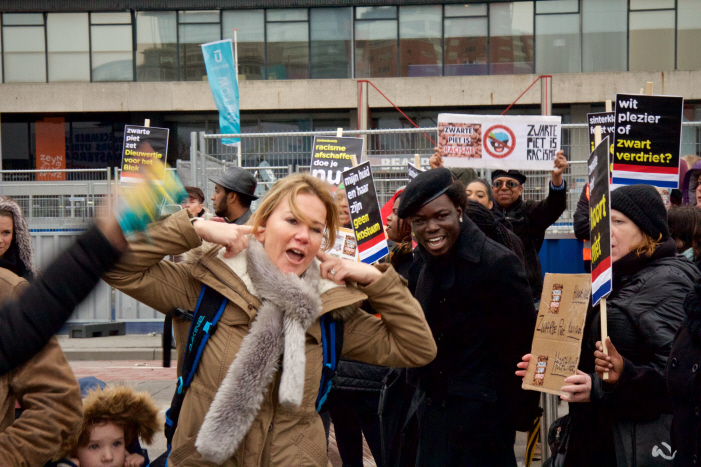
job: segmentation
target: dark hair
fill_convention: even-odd
[[[474,182],[478,182],[484,185],[486,191],[490,202],[495,203],[495,200],[493,192],[491,186],[485,179],[481,178],[476,178],[472,180],[471,180],[466,187],[466,190],[468,185]]]
[[[489,238],[506,247],[514,252],[514,246],[509,235],[507,228],[498,221],[490,210],[477,201],[472,200],[468,200],[465,207],[464,212],[469,219],[473,221],[482,232]]]
[[[246,195],[224,187],[222,187],[225,191],[226,196],[227,198],[230,193],[232,193],[236,194],[238,198],[240,203],[244,208],[249,209],[253,199]]]
[[[680,253],[690,248],[693,248],[694,258],[701,258],[701,210],[694,206],[684,206],[669,210],[668,219],[671,237],[676,240],[680,240],[684,245],[679,250]]]
[[[466,187],[461,181],[455,180],[445,193],[452,201],[456,208],[460,208],[464,213],[466,206],[468,199],[466,193]]]

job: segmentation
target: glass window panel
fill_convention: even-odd
[[[677,31],[677,69],[682,70],[694,70],[701,69],[701,3],[697,0],[678,0]]]
[[[441,41],[442,29],[441,25],[442,15],[442,9],[440,5],[434,6],[412,6],[400,7],[399,23],[400,29],[400,76],[407,77],[432,76],[442,76],[442,50]]]
[[[91,24],[131,24],[131,14],[128,12],[114,12],[112,13],[91,13]]]
[[[220,40],[220,26],[217,24],[180,24],[179,29],[180,53],[180,81],[205,81],[207,77],[203,53],[202,54],[201,44],[210,42]]]
[[[179,19],[179,23],[219,23],[220,17],[218,10],[214,10],[206,11],[197,10],[195,11],[178,11]]]
[[[238,51],[238,65],[239,79],[254,80],[264,79],[265,59],[264,26],[264,10],[229,10],[223,12],[222,19],[223,39],[234,39],[233,29],[237,29]]]
[[[552,14],[536,16],[536,73],[574,73],[581,71],[580,48],[579,14]]]
[[[307,9],[301,8],[295,9],[267,9],[267,21],[307,21],[308,17],[307,14]]]
[[[351,49],[352,45],[352,8],[319,8],[310,10],[311,52],[311,79],[336,78],[348,78],[352,77]]]
[[[5,82],[46,82],[46,65],[44,27],[26,26],[20,27],[3,27],[4,43],[4,64]]]
[[[533,72],[533,2],[521,2],[517,3],[493,3],[490,8],[490,33],[491,45],[490,49],[491,61],[490,68],[491,74],[520,74]]]
[[[445,61],[444,72],[445,76],[455,76],[484,75],[488,74],[488,31],[487,18],[446,18],[444,22],[445,50]]]
[[[444,15],[447,17],[478,16],[487,16],[487,4],[465,4],[463,5],[445,5]]]
[[[49,82],[68,81],[90,81],[90,73],[88,18],[88,13],[50,13],[47,17],[48,71]]]
[[[376,20],[374,21],[361,21],[355,23],[355,78],[382,77],[398,77],[397,56],[397,20]]]
[[[376,7],[356,7],[356,19],[396,19],[397,15],[397,11],[395,6],[378,6]]]
[[[540,0],[536,2],[536,14],[547,13],[579,13],[579,0]]]
[[[267,79],[309,79],[309,56],[308,23],[267,23]]]
[[[91,26],[92,52],[92,81],[133,81],[132,30],[131,25],[112,25],[108,26]]]
[[[629,48],[629,71],[665,71],[674,69],[675,37],[675,11],[648,11],[644,12],[630,12],[629,37],[630,41]]]
[[[44,19],[43,14],[39,13],[20,13],[22,14],[14,13],[6,13],[2,15],[2,20],[4,25],[44,25]]]
[[[136,13],[137,37],[137,50],[136,61],[137,81],[172,81],[177,80],[177,45],[176,12],[165,12],[149,11]]]
[[[633,10],[658,9],[670,8],[674,8],[675,0],[630,0],[630,9]]]
[[[2,77],[2,70],[3,66],[2,61],[2,53],[0,53],[0,77]],[[2,34],[0,34],[0,52],[2,49]]]
[[[627,71],[627,17],[628,11],[627,0],[589,0],[582,3],[582,72]]]

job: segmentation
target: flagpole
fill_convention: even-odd
[[[239,63],[238,59],[237,36],[237,29],[233,29],[234,35],[234,54],[236,70],[236,74],[237,88],[239,88],[240,93],[239,80]],[[237,156],[238,166],[241,167],[242,165],[242,141],[239,137],[239,143],[237,147]],[[239,100],[239,106],[240,104],[240,98]]]

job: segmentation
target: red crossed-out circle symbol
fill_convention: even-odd
[[[494,125],[485,132],[483,138],[483,145],[486,152],[492,157],[500,159],[509,156],[514,150],[516,143],[514,132],[509,127],[502,125]],[[508,136],[508,140],[504,141],[497,138],[494,132],[497,130],[503,130]]]

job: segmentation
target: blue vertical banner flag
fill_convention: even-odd
[[[212,94],[219,113],[220,130],[222,134],[240,134],[240,127],[239,95],[237,69],[234,58],[233,47],[231,39],[201,44],[209,83]],[[225,145],[240,145],[240,138],[224,138],[221,143]]]

